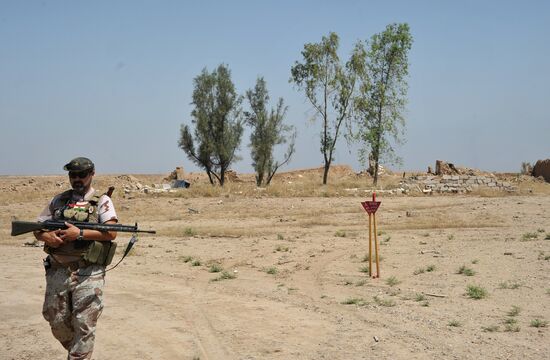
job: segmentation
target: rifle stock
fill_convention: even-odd
[[[65,221],[45,220],[47,221],[40,222],[12,221],[12,228],[11,235],[16,236],[39,230],[51,231],[61,229],[66,229]],[[68,222],[81,229],[90,229],[104,232],[109,231],[140,233],[145,233],[156,234],[156,231],[152,230],[139,230],[137,223],[133,226],[132,225],[110,224],[103,224],[83,222]]]

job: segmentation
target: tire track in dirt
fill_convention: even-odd
[[[153,315],[161,309],[163,314],[173,314],[169,319],[156,318],[150,321],[151,325],[144,327],[148,329],[155,328],[163,330],[158,334],[150,331],[135,330],[142,333],[147,338],[153,338],[155,343],[161,345],[164,352],[169,352],[177,358],[182,356],[181,345],[172,349],[166,348],[167,344],[178,344],[178,342],[167,341],[167,338],[174,337],[173,331],[167,333],[170,329],[185,334],[191,334],[194,343],[200,353],[200,359],[231,359],[218,337],[210,319],[200,304],[201,300],[196,294],[202,294],[207,293],[207,289],[192,289],[189,283],[185,278],[183,284],[179,281],[163,281],[157,284],[163,287],[157,291],[157,296],[153,297],[141,295],[138,288],[131,289],[126,286],[125,292],[110,295],[125,298],[125,303],[134,303],[137,312],[143,312],[147,309]],[[183,326],[174,326],[174,324],[183,322]],[[170,326],[165,328],[158,324]],[[124,309],[131,312],[133,309]]]

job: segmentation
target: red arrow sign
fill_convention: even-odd
[[[376,201],[376,195],[377,194],[373,193],[373,199],[372,201],[368,201],[362,202],[361,203],[363,207],[369,215],[370,214],[374,214],[377,210],[379,207],[381,203],[380,201]]]

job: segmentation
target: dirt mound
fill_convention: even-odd
[[[533,168],[532,174],[534,177],[538,177],[542,176],[545,180],[546,182],[550,182],[550,159],[546,159],[544,160],[538,160]]]

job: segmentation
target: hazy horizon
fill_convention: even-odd
[[[190,123],[193,80],[205,67],[210,71],[223,62],[228,66],[239,95],[253,87],[258,76],[265,78],[273,107],[277,98],[283,97],[289,108],[285,121],[298,127],[296,154],[290,163],[279,172],[323,166],[319,140],[320,123],[307,123],[312,111],[303,94],[288,83],[291,65],[300,60],[304,43],[318,42],[332,30],[340,36],[340,57],[345,62],[356,40],[365,40],[395,21],[409,23],[414,40],[409,56],[409,86],[404,145],[396,148],[396,154],[404,159],[402,166],[382,164],[396,171],[424,171],[440,159],[460,166],[495,172],[519,172],[522,161],[534,163],[540,159],[550,158],[550,120],[548,114],[550,72],[546,71],[550,60],[550,4],[543,1],[471,1],[453,2],[431,1],[389,1],[385,2],[341,1],[260,2],[248,0],[236,2],[136,1],[96,2],[46,1],[0,1],[0,120],[2,124],[0,139],[0,175],[65,174],[61,167],[75,156],[87,156],[96,163],[98,174],[166,174],[179,165],[189,172],[200,171],[177,145],[181,123]],[[350,150],[342,137],[338,143],[333,164],[350,165],[356,172],[364,168],[357,159],[357,144]],[[239,173],[253,173],[248,147],[249,133],[244,133],[239,154],[243,159],[231,167]]]

